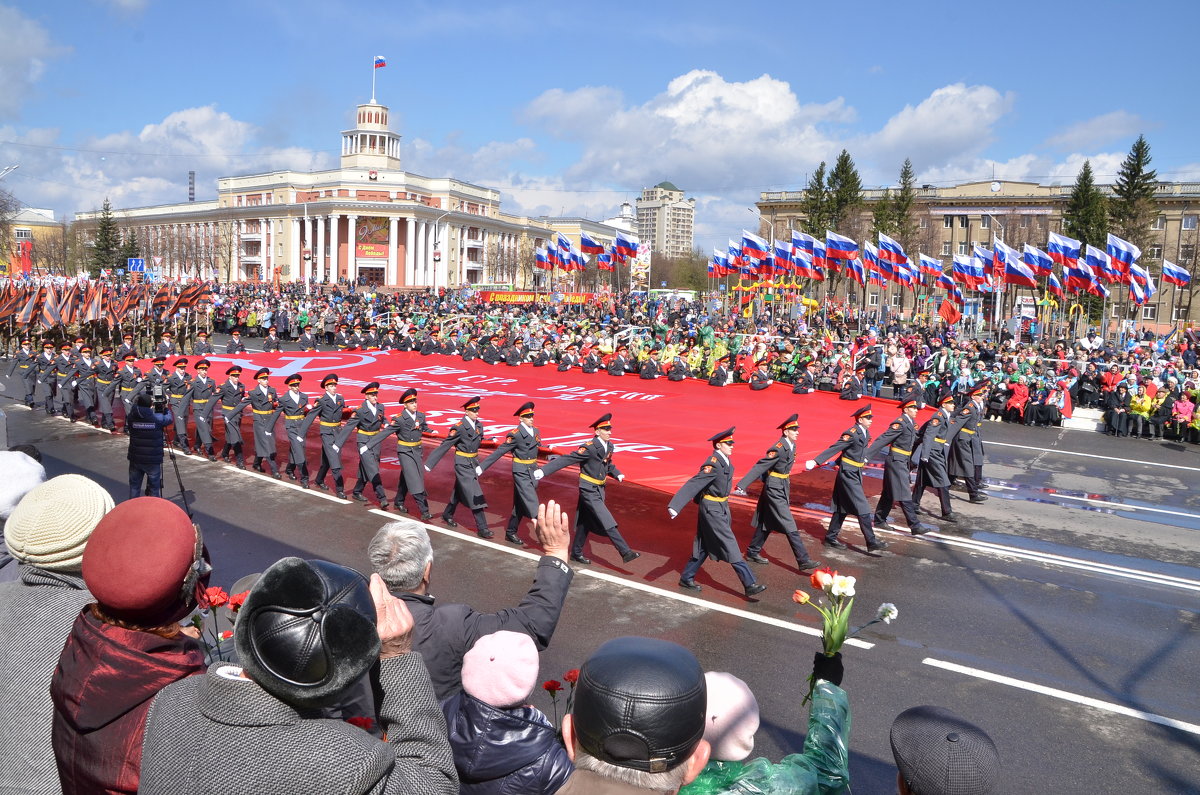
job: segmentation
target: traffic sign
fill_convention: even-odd
[[[667,283],[665,280],[660,282],[660,284],[662,288],[666,288],[667,287]]]
[[[119,268],[115,270],[118,276],[121,276],[125,275],[125,269]]]
[[[129,272],[145,272],[145,262],[144,258],[127,258],[127,265]]]

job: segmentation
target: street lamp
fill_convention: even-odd
[[[12,164],[0,170],[0,179],[4,178],[7,175],[18,168],[19,168],[19,164]]]
[[[440,225],[441,220],[451,214],[451,211],[447,211],[438,216],[434,223],[433,258],[435,265],[433,285],[436,289],[437,273],[437,265],[441,259],[441,254],[439,249]],[[449,273],[447,273],[447,287],[449,287]]]

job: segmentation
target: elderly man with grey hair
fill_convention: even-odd
[[[532,533],[545,552],[538,564],[532,586],[519,605],[491,613],[481,613],[464,604],[436,603],[430,592],[433,555],[425,525],[413,520],[401,519],[383,526],[368,545],[368,553],[374,571],[378,573],[393,594],[405,602],[413,618],[412,649],[421,653],[427,665],[438,700],[443,700],[461,690],[461,670],[463,657],[479,638],[501,630],[521,632],[530,636],[540,651],[548,646],[559,619],[573,574],[567,563],[570,535],[568,518],[555,502],[550,501],[539,506]]]

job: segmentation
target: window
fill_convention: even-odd
[[[1159,231],[1165,230],[1166,226],[1166,219],[1165,215],[1158,215],[1152,223],[1151,228],[1152,230]]]
[[[19,241],[30,240],[32,239],[32,230],[29,228],[16,228],[14,231],[14,238]]]
[[[1179,255],[1179,264],[1184,265],[1190,265],[1193,259],[1195,246],[1192,244],[1184,244],[1180,246]]]
[[[1151,321],[1156,320],[1157,312],[1157,306],[1153,304],[1147,304],[1142,307],[1142,320],[1149,320]]]
[[[942,256],[950,256],[952,252],[952,244],[948,241],[944,241],[942,244]]]
[[[922,216],[919,221],[919,228],[924,229],[928,228],[929,224],[929,218]]]
[[[1197,229],[1197,215],[1192,214],[1182,216],[1182,228],[1185,230],[1193,230]]]
[[[959,216],[959,227],[966,230],[969,226],[969,221],[968,216],[964,215]]]
[[[1188,308],[1185,306],[1176,306],[1174,309],[1174,313],[1173,321],[1184,321],[1188,319]]]
[[[1154,260],[1161,260],[1163,248],[1159,245],[1149,246],[1147,252],[1148,258]]]
[[[892,307],[899,307],[901,303],[901,294],[896,294],[891,297],[890,303]]]
[[[880,295],[877,293],[872,293],[868,295],[868,306],[873,307],[879,306],[880,300]]]
[[[980,229],[990,229],[991,219],[987,214],[981,216],[980,221]]]
[[[1021,228],[1029,228],[1031,221],[1031,216],[1023,215],[1021,218]]]
[[[958,255],[964,255],[968,254],[968,243],[964,241],[960,241],[958,245]]]
[[[949,215],[944,215],[943,220],[944,228],[948,229],[953,227],[953,216]]]

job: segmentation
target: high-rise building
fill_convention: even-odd
[[[684,192],[671,183],[664,181],[651,188],[645,188],[637,201],[637,229],[640,242],[650,245],[651,251],[673,257],[691,253],[693,246],[695,198],[684,198]]]

